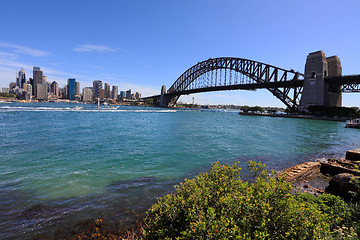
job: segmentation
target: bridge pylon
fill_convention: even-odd
[[[342,107],[342,95],[339,87],[334,89],[334,88],[325,82],[325,78],[330,77],[336,77],[342,75],[342,69],[340,59],[336,56],[326,58],[325,54],[321,51],[316,51],[318,52],[309,53],[306,60],[305,69],[303,90],[300,102],[299,110],[305,110],[309,106],[313,105],[326,106],[333,106]]]

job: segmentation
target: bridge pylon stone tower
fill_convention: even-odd
[[[299,110],[305,110],[309,106],[313,105],[326,106],[337,106],[341,107],[342,101],[342,96],[340,92],[330,88],[330,87],[325,81],[325,77],[337,76],[341,76],[342,70],[340,60],[337,56],[326,58],[325,54],[321,50],[316,52],[310,53],[308,54],[305,66],[304,83],[302,95],[300,102]]]
[[[168,107],[169,102],[168,98],[166,94],[167,90],[166,92],[166,87],[164,84],[161,89],[160,104],[161,107]]]

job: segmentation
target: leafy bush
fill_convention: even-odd
[[[240,176],[241,168],[235,163],[231,165],[222,165],[218,163],[213,164],[209,172],[199,174],[195,179],[185,181],[176,187],[176,193],[167,195],[159,200],[149,211],[145,220],[144,239],[228,239],[232,238],[243,239],[316,239],[342,236],[343,232],[336,231],[346,216],[346,205],[340,198],[330,195],[324,195],[318,199],[307,194],[298,193],[294,194],[291,185],[283,180],[268,176],[263,164],[250,161],[248,165],[256,180],[253,184],[241,180]],[[350,230],[344,234],[353,234]]]

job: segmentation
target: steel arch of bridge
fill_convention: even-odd
[[[228,57],[222,57],[218,58],[212,58],[198,63],[190,68],[181,75],[167,91],[169,98],[169,105],[174,105],[181,95],[203,92],[240,89],[249,90],[253,90],[261,88],[265,88],[284,103],[288,108],[296,109],[299,105],[300,100],[303,87],[303,80],[298,77],[304,75],[293,70],[287,70],[263,63],[247,59]],[[241,82],[238,77],[232,79],[232,75],[236,75],[240,73],[240,77],[247,79]],[[225,70],[225,74],[222,76],[221,70]],[[220,70],[220,75],[218,73]],[[220,77],[220,82],[218,78]]]

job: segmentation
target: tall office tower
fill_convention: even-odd
[[[126,97],[125,95],[126,99],[130,99],[131,97],[131,89],[130,89],[126,91]]]
[[[94,80],[93,83],[93,97],[95,98],[99,98],[100,96],[100,89],[102,89],[102,81],[98,80]]]
[[[31,93],[34,97],[34,83],[33,78],[29,78],[29,83],[32,87],[32,91]]]
[[[80,96],[80,82],[75,82],[75,96]]]
[[[37,95],[37,99],[40,100],[46,100],[48,99],[47,88],[46,84],[39,83],[38,85],[37,83],[37,91],[36,89]]]
[[[58,83],[55,81],[54,80],[51,84],[51,91],[53,95],[58,96],[59,96],[59,90]]]
[[[75,98],[75,82],[76,82],[75,78],[69,78],[68,81],[68,99],[70,100],[74,100]]]
[[[112,99],[117,99],[118,97],[118,86],[113,86],[112,91]]]
[[[99,93],[99,97],[100,99],[104,99],[105,97],[105,93],[104,89],[100,89]]]
[[[83,102],[92,102],[93,100],[93,89],[90,87],[86,87],[84,88],[83,89]]]
[[[43,85],[45,83],[47,83],[47,76],[45,75],[43,75],[42,81]]]
[[[18,88],[23,88],[23,84],[27,82],[26,81],[25,70],[22,68],[18,73],[16,80],[16,86],[20,87]]]
[[[135,98],[136,100],[140,100],[141,96],[142,95],[138,92],[135,93]]]
[[[34,96],[37,97],[37,86],[38,84],[42,84],[43,82],[43,73],[40,69],[40,67],[34,66],[33,69],[33,82]]]
[[[110,90],[110,84],[106,83],[104,85],[104,90],[105,98],[110,98],[111,97],[110,93],[111,95]]]
[[[121,99],[126,97],[126,92],[124,91],[120,91],[120,97]]]
[[[27,92],[30,94],[28,95],[32,96],[33,88],[32,90],[32,85],[31,84],[27,84]],[[30,98],[31,98],[32,97],[30,97]]]

